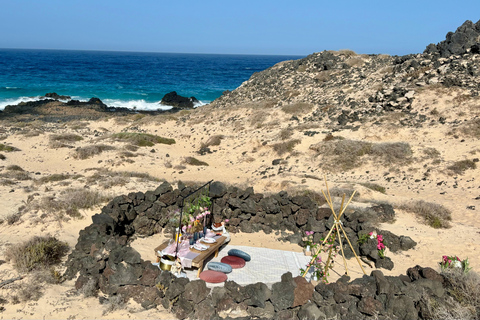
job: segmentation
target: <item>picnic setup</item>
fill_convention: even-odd
[[[156,257],[156,264],[162,270],[166,270],[178,277],[187,277],[185,270],[194,268],[198,269],[196,277],[201,279],[209,283],[219,283],[227,280],[227,273],[230,273],[234,269],[242,268],[251,258],[249,254],[239,249],[230,249],[227,256],[223,257],[220,262],[217,261],[209,262],[207,266],[208,270],[204,271],[205,263],[213,257],[218,257],[219,249],[230,241],[230,235],[226,229],[224,222],[218,223],[214,223],[211,217],[211,209],[212,203],[208,195],[208,191],[205,187],[211,183],[211,181],[186,196],[183,200],[182,209],[179,213],[179,225],[175,230],[174,237],[164,242],[154,249]],[[191,201],[187,202],[190,197]],[[209,224],[212,228],[208,228]]]
[[[162,270],[169,271],[177,277],[201,279],[208,283],[222,283],[230,277],[239,283],[250,283],[262,280],[266,282],[275,282],[279,275],[289,271],[295,273],[311,281],[326,280],[328,272],[333,269],[333,262],[335,254],[334,249],[341,252],[345,269],[345,274],[349,274],[342,244],[342,237],[347,240],[348,244],[352,247],[343,227],[340,218],[353,198],[354,192],[347,202],[343,196],[338,214],[335,211],[333,202],[327,183],[325,179],[326,192],[322,191],[334,218],[334,225],[326,237],[318,245],[312,245],[312,252],[302,253],[269,249],[258,247],[234,246],[229,245],[231,237],[225,226],[225,221],[215,223],[212,217],[212,202],[208,195],[208,183],[188,194],[183,200],[181,209],[177,213],[176,226],[172,238],[165,241],[154,249],[156,260],[155,264]],[[327,259],[321,262],[323,266],[319,267],[317,261],[322,253],[326,253]],[[352,249],[363,274],[366,274],[358,257]],[[248,262],[249,268],[232,273],[232,269],[242,269]],[[340,250],[334,244],[336,239],[340,240]]]

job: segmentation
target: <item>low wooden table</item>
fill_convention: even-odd
[[[224,243],[227,237],[222,236],[215,240],[217,241],[211,244],[202,242],[201,243],[209,248],[203,251],[199,251],[192,248],[189,250],[196,253],[200,254],[192,260],[192,267],[195,267],[199,269],[197,274],[197,278],[203,270],[204,261],[214,253],[217,258],[219,249]],[[158,251],[161,251],[166,248],[169,244],[169,240],[168,240],[162,244],[154,249],[156,257],[162,257],[158,253]]]

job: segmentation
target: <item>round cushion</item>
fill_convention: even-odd
[[[241,268],[245,266],[245,260],[239,257],[233,256],[226,256],[221,259],[221,262],[229,265],[234,269],[236,269]]]
[[[217,271],[209,270],[205,270],[200,273],[200,279],[208,283],[219,283],[223,282],[227,280],[227,276],[225,273]]]
[[[232,272],[232,268],[229,264],[218,262],[209,262],[207,266],[208,271],[209,270],[218,271],[225,273],[229,273]]]
[[[248,262],[249,261],[251,260],[251,256],[245,252],[237,249],[231,249],[228,251],[228,255],[231,256],[236,256],[241,258]]]

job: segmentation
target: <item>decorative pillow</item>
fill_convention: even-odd
[[[236,269],[241,268],[245,266],[245,260],[239,257],[233,256],[226,256],[221,259],[222,264],[223,263],[225,263],[229,265],[234,269]]]
[[[225,273],[229,273],[232,272],[232,268],[229,264],[218,262],[209,262],[207,266],[208,271],[209,270],[218,271]]]
[[[236,256],[241,258],[248,262],[249,261],[251,260],[251,256],[245,252],[237,249],[231,249],[228,251],[228,255],[231,256]]]
[[[209,270],[205,270],[207,271],[202,271],[199,276],[201,280],[203,280],[208,283],[220,283],[226,281],[228,277],[227,276],[225,273],[217,271]]]

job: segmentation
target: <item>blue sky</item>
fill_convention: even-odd
[[[161,0],[0,0],[0,48],[71,49],[162,52],[263,54],[283,54],[304,55],[324,50],[350,49],[360,53],[383,53],[399,55],[422,52],[429,43],[442,41],[448,31],[454,31],[466,20],[478,21],[480,17],[480,1],[465,0],[455,5],[453,1],[375,1],[296,1],[244,0],[238,1],[196,0],[167,1]]]

